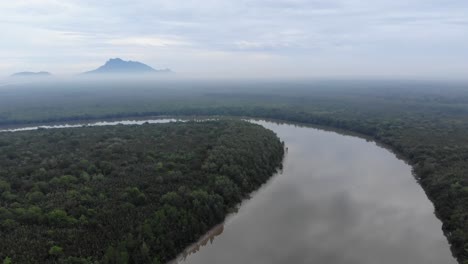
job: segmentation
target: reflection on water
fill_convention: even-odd
[[[368,264],[390,264],[401,263],[424,264],[456,264],[441,229],[441,223],[433,214],[434,208],[412,175],[410,166],[399,160],[391,152],[363,139],[310,128],[262,121],[254,121],[276,132],[285,143],[288,149],[282,174],[277,175],[240,207],[238,212],[230,217],[224,226],[224,231],[211,243],[197,244],[193,254],[185,254],[176,261],[183,264],[221,263],[226,264],[250,263],[263,264],[287,263]]]
[[[456,264],[441,230],[441,223],[433,214],[433,206],[413,177],[410,166],[399,160],[389,151],[363,139],[311,128],[261,121],[254,121],[276,132],[285,143],[288,149],[282,172],[274,177],[239,208],[238,212],[230,216],[225,223],[216,227],[198,242],[184,251],[174,262],[188,264],[222,263],[227,264],[249,263],[262,264],[304,263],[349,264],[407,264]],[[176,121],[175,119],[159,119],[89,123],[84,125],[103,125],[161,123]],[[59,126],[46,126],[42,128],[76,127],[84,124],[72,124]],[[7,130],[10,131],[33,130],[37,127]]]
[[[171,264],[176,263],[178,263],[186,260],[189,255],[197,253],[202,247],[207,246],[208,242],[212,244],[216,237],[222,234],[224,230],[224,224],[221,224],[212,229],[197,242],[192,245],[186,249],[180,255],[177,259],[171,262]]]

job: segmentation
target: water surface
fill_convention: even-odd
[[[363,139],[306,127],[260,121],[258,123],[276,132],[288,148],[282,173],[277,175],[250,199],[243,204],[238,212],[230,217],[222,227],[218,227],[197,245],[188,249],[176,262],[186,264],[219,263],[228,264],[248,263],[263,264],[305,263],[342,264],[456,264],[441,228],[441,223],[435,216],[433,206],[412,175],[410,166],[399,160],[389,151]]]
[[[435,216],[433,206],[412,175],[410,166],[399,160],[389,151],[363,139],[307,127],[261,121],[253,121],[275,131],[288,148],[284,162],[284,169],[240,206],[239,211],[228,218],[225,223],[216,227],[196,244],[188,248],[175,262],[182,264],[201,264],[214,263],[233,264],[244,263],[267,264],[300,263],[337,264],[457,264],[451,255],[447,241],[441,230],[441,223]],[[80,126],[156,123],[175,122],[175,118],[150,120],[120,121],[48,126],[40,126],[45,129]],[[38,127],[2,130],[11,132],[37,129]]]

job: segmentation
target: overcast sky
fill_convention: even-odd
[[[110,58],[118,57],[128,60],[137,60],[158,68],[170,68],[182,75],[207,76],[244,77],[372,77],[461,78],[468,75],[468,0],[460,0],[132,0],[1,0],[0,5],[0,75],[7,75],[19,71],[50,71],[57,75],[78,73],[96,68]]]

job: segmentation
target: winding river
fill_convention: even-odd
[[[410,166],[386,149],[364,139],[312,128],[264,121],[252,121],[272,130],[284,141],[287,148],[283,171],[274,177],[240,206],[238,212],[230,215],[224,223],[216,227],[197,243],[190,247],[173,262],[181,264],[201,264],[212,263],[235,264],[241,263],[272,264],[280,263],[359,264],[455,264],[446,239],[443,235],[440,222],[435,216],[433,206],[412,175]],[[96,125],[133,124],[167,122],[171,119],[113,122],[100,122]]]

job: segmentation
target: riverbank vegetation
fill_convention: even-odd
[[[220,223],[231,209],[235,207],[243,198],[269,179],[281,165],[284,146],[273,132],[257,125],[241,121],[206,121],[162,124],[146,124],[139,126],[120,126],[88,127],[31,131],[0,134],[0,260],[6,263],[165,263],[171,259],[215,225]]]
[[[435,206],[435,212],[443,223],[443,229],[451,245],[452,251],[461,263],[467,263],[468,259],[468,85],[463,83],[400,81],[360,81],[264,82],[208,82],[171,82],[107,85],[98,84],[76,85],[62,84],[55,87],[11,87],[0,92],[0,123],[6,125],[56,121],[107,118],[113,117],[117,118],[160,115],[225,115],[267,118],[325,126],[352,131],[368,136],[390,147],[413,166],[415,175]]]

